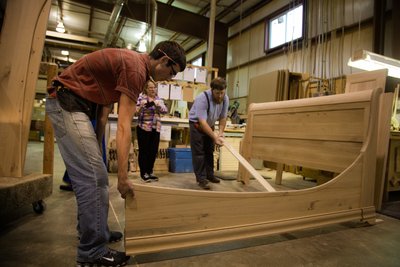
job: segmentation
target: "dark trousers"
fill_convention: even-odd
[[[138,160],[140,171],[141,176],[144,176],[145,173],[152,174],[155,161],[159,146],[160,137],[160,133],[154,129],[151,131],[146,131],[137,126],[136,128],[137,136],[139,151]]]
[[[190,140],[192,156],[192,160],[193,168],[196,178],[198,182],[207,178],[214,177],[214,159],[213,155],[214,149],[214,143],[212,139],[207,135],[203,133],[196,128],[193,123],[190,123]]]

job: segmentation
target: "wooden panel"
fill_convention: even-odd
[[[276,192],[212,192],[154,187],[141,184],[135,184],[135,199],[128,198],[126,202],[125,221],[125,246],[127,254],[138,254],[210,244],[295,230],[352,220],[365,220],[373,222],[375,214],[370,206],[361,208],[359,200],[362,193],[360,189],[361,177],[357,174],[361,173],[363,157],[359,157],[357,162],[344,173],[336,178],[335,182],[326,184],[315,188],[305,190]],[[265,203],[275,203],[270,205]]]
[[[391,105],[393,97],[393,93],[387,93],[381,96],[378,120],[377,158],[376,165],[375,196],[375,205],[378,210],[380,210],[385,188],[384,182],[385,183],[386,164],[388,153],[390,130]],[[367,71],[349,75],[346,76],[346,82],[345,93],[352,93],[362,91],[372,90],[376,88],[380,88],[385,89],[386,85],[386,79],[388,72],[385,68],[384,70]],[[351,97],[351,94],[347,95]]]
[[[377,92],[363,91],[350,94],[336,95],[305,99],[255,104],[250,105],[246,131],[243,141],[242,153],[245,159],[257,158],[276,162],[335,172],[341,172],[354,160],[371,132],[371,122],[377,115],[370,112],[371,100]],[[239,167],[238,179],[248,184],[249,174]],[[269,138],[256,139],[265,136]],[[374,103],[377,107],[380,104]]]
[[[39,0],[35,1],[25,0],[16,0],[12,1],[8,1],[6,7],[6,13],[0,37],[0,93],[2,96],[0,99],[0,106],[2,110],[0,113],[0,176],[18,177],[22,177],[29,132],[30,123],[36,84],[44,42],[45,34],[51,2],[50,0]]]
[[[355,92],[374,89],[379,88],[385,90],[386,79],[388,71],[386,68],[381,70],[371,71],[366,71],[349,75],[346,76],[346,80],[345,93]]]
[[[363,143],[325,141],[315,140],[290,139],[276,138],[264,138],[254,137],[252,140],[252,147],[256,147],[258,148],[253,150],[251,157],[269,161],[282,163],[334,172],[341,172],[353,162],[359,154]]]
[[[247,99],[247,103],[248,107],[251,103],[272,102],[277,100],[276,99],[277,88],[279,81],[278,82],[279,71],[273,71],[273,72],[265,74],[251,78],[249,87],[249,91]]]
[[[365,112],[362,108],[350,110],[349,109],[339,110],[332,110],[290,113],[272,114],[255,114],[253,117],[253,136],[277,137],[282,138],[297,138],[319,140],[328,140],[362,142],[365,136],[366,130],[363,126],[365,121]]]

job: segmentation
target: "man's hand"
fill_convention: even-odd
[[[120,193],[122,198],[125,199],[129,194],[133,196],[131,197],[134,197],[134,190],[133,185],[130,180],[126,178],[127,179],[118,179],[118,190]]]
[[[223,136],[219,136],[217,135],[214,142],[215,142],[215,144],[219,146],[223,146],[224,144],[224,140]]]

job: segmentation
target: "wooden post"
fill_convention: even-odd
[[[44,133],[44,142],[43,165],[43,173],[49,174],[53,175],[54,171],[54,131],[51,124],[47,114],[45,114]],[[57,65],[48,63],[47,68],[47,85],[49,86],[53,77],[56,76],[57,72]]]
[[[44,212],[43,199],[51,195],[53,186],[53,177],[48,174],[23,174],[34,99],[40,64],[44,44],[46,28],[52,0],[15,0],[7,2],[4,22],[0,36],[0,139],[0,216],[5,216],[11,211],[28,204],[35,204],[38,208],[36,212]]]
[[[0,105],[1,109],[0,116],[0,176],[17,177],[21,178],[23,173],[31,119],[33,103],[41,58],[44,44],[46,28],[51,4],[51,0],[15,0],[11,1],[7,1],[5,17],[0,37]]]

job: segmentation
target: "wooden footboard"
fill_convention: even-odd
[[[340,174],[327,183],[309,189],[268,192],[221,192],[164,188],[140,184],[135,184],[135,198],[126,199],[125,228],[125,245],[128,254],[137,254],[192,247],[314,227],[353,220],[375,223],[375,209],[373,204],[376,152],[377,112],[381,90],[374,90],[346,95],[321,97],[313,99],[285,101],[252,105],[249,110],[248,121],[244,141],[243,158],[258,158],[334,171]],[[246,173],[242,172],[242,179],[246,179]]]

